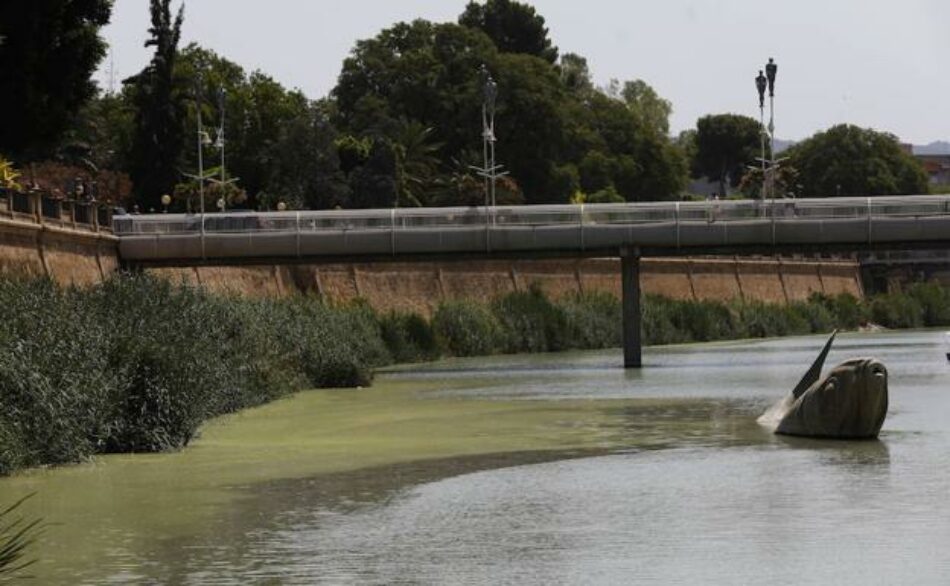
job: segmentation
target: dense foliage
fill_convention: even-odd
[[[695,158],[693,162],[695,172],[719,183],[719,194],[725,197],[729,187],[737,187],[746,171],[746,166],[761,155],[761,134],[763,130],[759,122],[750,117],[733,114],[706,115],[698,120],[695,136]]]
[[[20,162],[46,156],[55,151],[64,132],[75,114],[96,92],[90,77],[105,54],[106,45],[99,35],[99,30],[110,21],[112,0],[45,0],[39,1],[7,1],[0,3],[0,100],[4,119],[0,125],[0,151]]]
[[[172,18],[170,0],[150,0],[151,26],[145,47],[155,47],[152,59],[144,71],[126,81],[130,86],[130,98],[134,111],[134,128],[129,155],[128,169],[134,183],[138,201],[144,209],[159,209],[162,195],[172,193],[180,177],[178,166],[182,151],[184,135],[184,99],[176,86],[175,70],[185,6],[180,6],[177,16]]]
[[[302,388],[369,385],[373,369],[392,362],[426,361],[445,355],[462,356],[617,347],[621,342],[621,305],[608,293],[574,294],[552,301],[537,286],[487,302],[451,301],[439,305],[431,320],[407,312],[378,315],[363,303],[333,308],[315,299],[253,300],[218,297],[145,276],[117,276],[103,285],[86,290],[62,289],[47,281],[0,281],[0,475],[25,467],[72,462],[103,452],[146,452],[176,449],[188,444],[206,419],[263,403]],[[643,303],[643,340],[648,345],[827,332],[835,328],[853,328],[871,321],[894,328],[950,325],[950,290],[928,283],[912,285],[905,291],[860,301],[849,295],[821,296],[783,306],[752,302],[681,301],[646,295]]]
[[[178,448],[190,442],[201,423],[210,417],[265,402],[297,389],[312,386],[352,386],[368,384],[372,368],[390,361],[373,315],[362,308],[331,309],[315,301],[242,301],[212,297],[197,290],[181,288],[146,277],[119,277],[91,290],[63,290],[46,281],[24,282],[0,281],[0,345],[4,350],[0,355],[0,474],[22,467],[77,461],[97,452],[156,451]]]
[[[928,182],[926,174],[921,165],[914,157],[901,149],[898,139],[893,135],[842,123],[793,146],[785,155],[789,157],[789,162],[799,173],[798,180],[801,185],[801,196],[808,197],[928,194]]]

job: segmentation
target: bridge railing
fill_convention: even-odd
[[[950,196],[928,196],[864,198],[785,199],[772,202],[755,200],[578,205],[433,208],[419,208],[282,212],[232,212],[201,215],[163,214],[116,216],[113,222],[115,233],[122,235],[211,233],[360,231],[469,228],[476,226],[497,229],[538,226],[671,223],[675,224],[794,220],[846,219],[880,217],[950,216]]]

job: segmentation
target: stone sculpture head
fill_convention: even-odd
[[[835,332],[828,341],[816,361],[791,393],[768,411],[759,419],[759,423],[773,428],[774,432],[780,434],[825,438],[858,439],[877,438],[888,410],[888,379],[887,370],[881,362],[872,358],[857,358],[841,363],[823,378],[819,378],[822,366],[835,338]]]

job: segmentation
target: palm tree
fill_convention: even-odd
[[[409,121],[403,120],[395,138],[398,171],[397,184],[399,202],[405,205],[419,207],[427,205],[433,182],[439,166],[438,152],[443,145],[432,141],[433,129],[417,121]]]

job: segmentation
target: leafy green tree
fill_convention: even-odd
[[[278,202],[282,201],[293,209],[329,209],[345,203],[349,195],[349,190],[345,176],[341,170],[337,147],[337,136],[325,110],[313,105],[303,116],[293,117],[283,122],[277,140],[267,148],[266,157],[272,164],[265,187],[264,195],[260,196],[259,206],[274,208]]]
[[[4,119],[0,129],[0,150],[22,162],[50,155],[75,114],[95,93],[95,86],[90,78],[105,53],[105,44],[99,35],[100,28],[110,21],[112,0],[45,0],[41,1],[8,1],[0,3],[0,99],[3,105]]]
[[[653,88],[643,80],[626,81],[620,93],[624,101],[631,110],[635,112],[652,131],[660,135],[665,136],[669,134],[669,118],[672,112],[672,106],[671,102],[659,96]]]
[[[433,131],[416,121],[404,121],[396,136],[396,148],[398,172],[399,205],[420,207],[426,205],[432,190],[439,164],[437,153],[440,145],[431,140]]]
[[[370,208],[387,208],[392,207],[397,203],[398,193],[398,179],[397,174],[398,164],[395,146],[388,139],[379,138],[374,140],[366,163],[353,171],[350,176],[351,193],[346,203],[346,207],[355,209]]]
[[[183,146],[185,106],[173,80],[184,10],[183,4],[173,20],[169,0],[150,0],[151,22],[150,37],[144,45],[155,47],[155,52],[150,63],[142,72],[125,82],[132,85],[132,100],[135,110],[134,133],[130,155],[129,168],[138,202],[145,209],[159,209],[161,195],[172,192],[179,179],[179,164]]]
[[[569,91],[577,95],[582,96],[587,95],[593,91],[594,87],[586,58],[574,53],[568,53],[561,56],[559,68],[562,83],[567,87]]]
[[[802,188],[801,195],[806,197],[895,195],[927,193],[928,185],[926,173],[918,162],[910,155],[901,150],[898,139],[893,135],[842,123],[795,145],[785,153],[799,173],[798,180]]]
[[[733,114],[706,115],[697,121],[696,150],[694,162],[695,171],[711,180],[719,182],[719,192],[723,197],[728,193],[727,185],[737,187],[745,171],[745,166],[753,161],[759,155],[761,126],[759,122],[750,117]]]
[[[258,207],[257,195],[266,188],[272,171],[278,163],[273,158],[275,152],[272,148],[281,138],[286,123],[299,119],[301,128],[313,125],[309,101],[300,91],[289,91],[270,77],[258,71],[249,74],[239,65],[210,50],[192,44],[182,50],[176,65],[175,74],[182,88],[196,88],[201,79],[203,121],[209,132],[213,133],[224,119],[226,132],[226,163],[228,177],[237,177],[249,197],[248,206]],[[193,132],[186,132],[183,148],[184,169],[197,169],[197,155]],[[189,108],[185,129],[195,129],[197,124],[195,108]],[[221,111],[220,90],[225,90],[224,112]]]
[[[399,23],[370,39],[359,41],[344,63],[338,82],[332,93],[337,106],[335,124],[342,132],[359,137],[371,135],[393,137],[400,127],[402,120],[417,121],[433,130],[433,141],[441,144],[440,154],[443,161],[455,158],[481,135],[481,90],[477,71],[484,64],[492,66],[497,58],[497,51],[489,38],[479,31],[452,24],[434,24],[420,19],[410,23]]]
[[[472,1],[467,5],[465,10],[459,18],[459,24],[485,32],[502,53],[521,53],[535,56],[553,64],[558,60],[558,50],[552,44],[548,36],[548,30],[545,26],[545,19],[529,5],[510,0],[488,0],[483,4]]]

